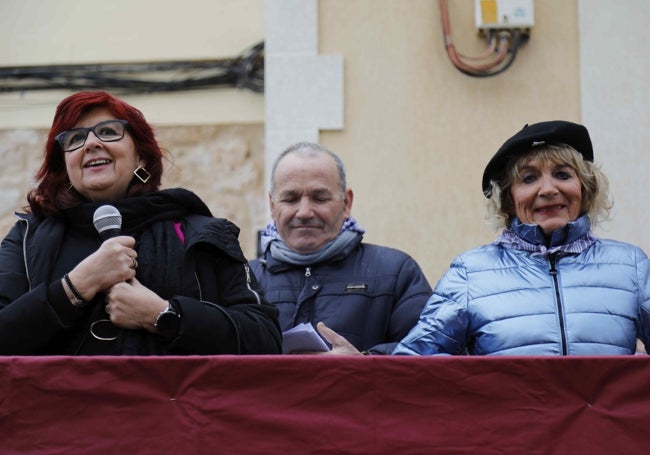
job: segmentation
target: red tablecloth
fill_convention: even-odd
[[[591,454],[648,453],[650,449],[650,359],[644,356],[615,357],[463,357],[428,357],[209,356],[200,357],[0,357],[0,453],[69,454],[89,453],[330,454],[467,454]]]

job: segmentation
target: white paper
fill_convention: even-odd
[[[320,352],[329,351],[329,348],[310,323],[301,323],[283,333],[283,354],[288,354],[294,352]]]

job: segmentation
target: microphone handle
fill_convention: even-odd
[[[121,235],[121,229],[115,228],[111,229],[107,229],[99,233],[102,242],[107,240],[108,239]]]

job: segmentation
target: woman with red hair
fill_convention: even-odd
[[[44,160],[36,175],[37,185],[27,195],[29,205],[0,245],[0,355],[142,355],[191,354],[260,354],[281,352],[281,337],[275,308],[263,299],[238,242],[238,228],[227,220],[215,218],[196,194],[181,188],[160,190],[163,154],[152,129],[140,111],[106,92],[80,92],[67,97],[58,105],[45,147]]]

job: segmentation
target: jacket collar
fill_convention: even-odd
[[[546,238],[545,234],[539,225],[525,224],[515,217],[512,222],[510,227],[515,234],[526,242],[536,245],[545,245],[550,248],[571,243],[581,238],[590,231],[591,225],[589,216],[586,214],[580,217],[576,220],[552,232],[550,238]]]

